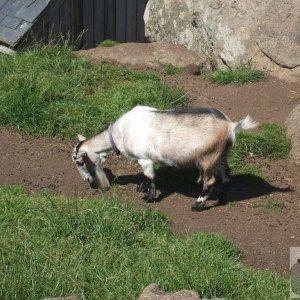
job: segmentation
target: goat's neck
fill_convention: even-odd
[[[110,142],[108,130],[106,130],[104,131],[90,139],[89,142],[90,145],[89,145],[92,149],[93,152],[100,153],[112,150],[112,147]]]

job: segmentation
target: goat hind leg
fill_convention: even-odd
[[[221,194],[218,201],[218,204],[223,205],[227,203],[228,201],[228,191],[230,183],[230,168],[227,162],[222,164],[220,171],[222,183],[222,187]]]
[[[154,163],[150,160],[141,159],[137,162],[142,166],[144,175],[146,176],[148,182],[147,195],[148,200],[152,200],[155,198],[156,194],[156,190],[155,183],[154,179],[155,179],[154,167]]]
[[[212,189],[215,182],[215,177],[213,176],[208,176],[210,177],[204,176],[203,181],[203,187],[202,191],[200,195],[196,201],[196,203],[192,206],[192,210],[196,211],[200,211],[203,209]]]

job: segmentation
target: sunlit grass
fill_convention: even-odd
[[[259,126],[259,131],[255,133],[251,133],[243,131],[238,134],[235,145],[233,147],[230,163],[233,169],[237,169],[241,170],[243,167],[247,158],[254,157],[264,158],[269,159],[280,159],[287,158],[291,148],[291,142],[289,138],[287,138],[285,129],[284,125],[268,123],[264,123]],[[251,171],[258,172],[260,171],[254,170],[253,167]]]
[[[43,47],[35,48],[13,56],[0,55],[0,125],[14,127],[26,133],[47,136],[54,136],[74,138],[78,132],[88,136],[95,134],[136,105],[146,105],[164,109],[168,109],[185,105],[186,98],[182,97],[184,93],[169,87],[165,84],[154,74],[131,71],[121,67],[112,66],[106,63],[96,64],[85,61],[73,54],[70,49],[53,46],[45,46]]]
[[[211,81],[221,84],[227,84],[231,83],[242,84],[252,82],[261,81],[266,79],[266,72],[261,70],[255,69],[250,63],[246,64],[240,65],[230,69],[224,70],[218,70],[208,73],[207,76]]]
[[[197,290],[202,296],[207,298],[224,297],[228,299],[286,299],[288,289],[288,280],[268,271],[261,271],[243,266],[240,262],[240,251],[221,235],[200,233],[186,237],[180,237],[171,232],[167,218],[160,213],[148,210],[139,210],[126,206],[117,200],[106,200],[68,199],[55,197],[48,194],[30,196],[20,188],[0,187],[0,298],[4,300],[19,299],[42,299],[46,297],[75,295],[88,299],[137,299],[143,289],[151,283],[158,283],[168,291],[177,291],[183,289]]]
[[[181,72],[181,69],[172,65],[167,65],[163,68],[163,72],[169,75],[175,75]]]

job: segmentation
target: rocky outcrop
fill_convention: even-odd
[[[299,0],[268,0],[264,1],[258,0],[180,0],[176,1],[170,0],[149,0],[144,16],[147,38],[151,41],[163,41],[182,45],[206,55],[218,68],[222,68],[250,61],[258,68],[268,70],[277,77],[289,80],[300,80],[300,9]]]
[[[103,60],[123,65],[135,69],[140,69],[141,67],[145,69],[159,69],[165,66],[170,65],[183,69],[188,68],[202,68],[207,69],[208,61],[204,55],[195,51],[187,49],[183,46],[157,42],[149,44],[139,43],[127,43],[107,48],[100,48],[102,47],[86,50],[82,50],[75,52],[80,56],[89,60],[99,61]]]
[[[293,110],[288,117],[286,121],[287,131],[288,136],[291,138],[292,142],[291,156],[297,165],[300,165],[300,129],[299,131],[300,125],[300,104],[298,104]]]

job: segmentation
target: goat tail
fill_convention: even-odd
[[[242,129],[246,130],[249,129],[254,128],[258,126],[258,123],[252,119],[248,114],[246,117],[237,123],[233,129],[235,133],[237,133]]]
[[[249,129],[254,128],[258,126],[258,123],[252,119],[248,114],[246,117],[238,122],[232,123],[231,134],[231,140],[234,141],[235,139],[236,134],[242,129],[246,130]]]

